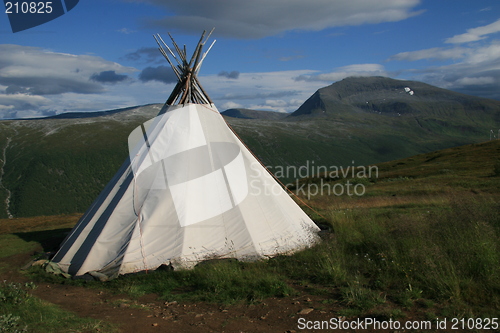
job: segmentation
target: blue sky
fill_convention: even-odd
[[[203,29],[216,28],[212,38],[217,40],[205,61],[199,75],[202,84],[220,110],[236,107],[292,112],[318,89],[349,76],[367,76],[378,75],[401,79],[418,80],[444,88],[483,97],[500,99],[500,2],[496,0],[354,0],[347,1],[319,0],[80,0],[79,4],[67,14],[45,24],[13,34],[5,12],[0,13],[0,118],[41,116],[70,111],[97,111],[153,103],[163,103],[173,88],[173,74],[158,50],[152,35],[159,32],[166,40],[168,30],[179,44],[186,44],[188,52],[192,51]]]

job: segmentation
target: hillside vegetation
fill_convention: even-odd
[[[308,318],[319,320],[343,317],[348,321],[366,317],[381,320],[425,320],[434,328],[438,319],[448,318],[448,330],[451,318],[480,320],[485,325],[488,318],[496,318],[500,310],[500,197],[500,139],[487,142],[451,148],[379,164],[377,177],[368,178],[350,177],[337,179],[325,173],[302,181],[304,186],[312,188],[320,184],[325,187],[348,182],[362,185],[367,189],[363,196],[336,195],[325,193],[300,195],[300,205],[323,227],[322,242],[312,248],[295,254],[252,263],[217,261],[200,265],[190,271],[159,271],[121,277],[108,283],[75,281],[53,276],[34,266],[26,276],[37,284],[64,284],[65,288],[82,285],[130,297],[127,304],[133,304],[138,297],[154,293],[163,304],[202,302],[215,303],[208,317],[219,316],[221,304],[230,314],[245,305],[250,316],[257,309],[264,311],[255,321],[285,330],[296,327],[300,309],[313,309]],[[0,258],[0,273],[17,268],[9,259],[21,253],[55,250],[77,215],[0,220]],[[166,319],[165,325],[173,325],[175,319]],[[242,324],[245,319],[230,319]],[[222,330],[227,324],[223,322],[218,329]],[[17,317],[23,312],[13,312]],[[267,306],[271,301],[276,307]],[[77,290],[64,289],[71,293]]]
[[[282,114],[245,110],[228,111],[226,119],[234,130],[263,163],[273,170],[279,167],[311,165],[336,166],[365,165],[383,162],[455,146],[487,140],[491,130],[500,128],[500,102],[456,93],[421,83],[374,77],[376,78],[349,78],[319,90],[294,113],[283,118]],[[97,113],[94,118],[86,114],[68,114],[39,120],[13,120],[0,122],[0,218],[84,212],[128,156],[127,138],[132,129],[157,114],[161,105],[150,105],[141,107]],[[404,90],[408,87],[414,90],[413,96]],[[285,175],[283,181],[294,181]]]

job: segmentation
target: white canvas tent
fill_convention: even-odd
[[[119,274],[155,269],[161,265],[171,265],[175,268],[190,268],[201,261],[212,258],[236,258],[240,260],[250,260],[290,253],[316,243],[319,229],[273,178],[230,129],[197,80],[196,75],[206,54],[201,53],[205,43],[203,35],[191,59],[187,61],[185,49],[181,50],[172,39],[176,50],[175,65],[169,59],[167,52],[174,54],[158,36],[157,41],[162,52],[176,72],[179,82],[158,116],[137,128],[129,137],[130,157],[124,164],[67,237],[54,257],[51,265],[66,273],[77,276],[87,274],[115,277]]]

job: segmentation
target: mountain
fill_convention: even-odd
[[[268,111],[262,111],[247,109],[240,108],[238,109],[229,109],[220,113],[227,117],[246,119],[258,119],[277,120],[282,119],[288,116],[288,114],[284,113]]]
[[[92,118],[86,113],[83,118],[74,118],[75,114],[65,115],[41,119],[0,121],[0,217],[15,216],[29,216],[46,215],[84,211],[96,197],[118,169],[128,155],[127,138],[131,131],[141,123],[153,117],[159,112],[161,105],[151,105],[113,112],[96,113]]]
[[[354,160],[356,164],[377,163],[451,147],[488,140],[491,129],[497,131],[500,127],[500,101],[470,96],[435,87],[421,82],[397,80],[383,77],[350,77],[318,90],[297,110],[282,120],[265,122],[256,120],[234,119],[230,121],[243,139],[253,148],[261,159],[272,165],[287,163],[294,165],[302,165],[308,160],[339,165],[349,164]]]
[[[298,167],[305,166],[311,171],[320,166],[336,166],[365,165],[394,160],[446,148],[489,140],[491,130],[497,131],[500,127],[500,102],[464,95],[416,82],[394,80],[386,78],[349,78],[317,91],[295,113],[285,116],[242,109],[223,113],[230,126],[263,163],[287,183],[303,176],[296,173]],[[49,215],[85,211],[128,156],[127,138],[131,131],[145,121],[156,116],[162,105],[158,104],[97,113],[90,115],[67,114],[43,119],[0,121],[0,217]]]
[[[500,120],[498,112],[500,101],[476,97],[463,94],[440,88],[420,82],[399,80],[383,77],[350,77],[320,89],[309,98],[299,109],[292,113],[290,117],[307,116],[314,116],[359,115],[363,112],[386,116],[427,117],[446,117],[451,116],[455,117],[479,115],[483,113],[490,114],[496,114],[496,121]]]

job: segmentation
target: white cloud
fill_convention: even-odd
[[[458,47],[452,48],[444,48],[437,47],[433,48],[415,51],[403,52],[399,53],[389,58],[389,60],[408,61],[414,61],[426,59],[436,59],[440,60],[455,59],[463,58],[466,54],[470,52],[471,50],[467,48]]]
[[[500,40],[487,40],[486,36],[500,31],[500,19],[493,23],[483,26],[467,30],[464,34],[454,36],[445,40],[445,43],[457,44],[475,41],[485,40],[481,43],[470,43],[465,46],[447,47],[439,47],[398,53],[387,60],[411,61],[422,60],[446,61],[443,65],[430,67],[423,69],[404,70],[407,74],[406,78],[423,81],[444,88],[458,91],[468,94],[491,98],[500,99]],[[450,64],[449,60],[455,61]]]
[[[311,74],[315,71],[307,70],[299,70],[295,71],[262,72],[256,73],[240,73],[238,80],[228,80],[216,75],[202,76],[198,78],[209,95],[221,111],[234,107],[285,112],[295,111],[300,105],[318,89],[326,85],[324,82],[308,82],[295,80],[296,76]]]
[[[22,116],[32,116],[37,117],[37,110],[46,110],[51,103],[50,99],[46,98],[42,96],[35,96],[19,93],[14,94],[0,94],[0,118],[14,118]]]
[[[134,72],[133,68],[125,67],[98,57],[75,55],[49,52],[38,48],[13,45],[0,45],[0,91],[0,118],[29,116],[33,117],[71,111],[97,111],[153,103],[163,103],[173,88],[173,84],[160,84],[154,81],[144,82],[137,80],[121,80],[121,73]],[[252,73],[240,73],[237,80],[229,80],[218,75],[200,76],[200,80],[210,96],[221,109],[238,107],[255,108],[285,112],[293,111],[316,90],[325,85],[324,82],[307,82],[294,80],[297,76],[314,74],[311,70]],[[111,73],[115,76],[120,76],[120,80],[113,84],[107,85],[90,79],[96,73]]]
[[[468,94],[491,98],[500,99],[500,41],[495,41],[482,47],[470,47],[460,62],[447,65],[432,67],[421,70],[412,70],[412,78],[418,80],[426,82],[444,88],[459,91]]]
[[[49,52],[36,47],[4,44],[0,46],[0,84],[7,86],[6,93],[13,92],[22,92],[37,95],[48,95],[68,92],[87,93],[99,93],[105,90],[104,85],[88,79],[93,75],[106,71],[113,71],[118,74],[134,72],[134,68],[126,67],[114,62],[108,61],[99,57],[86,55],[77,55]]]
[[[493,66],[494,68],[498,68],[500,57],[500,41],[495,41],[485,46],[472,48],[470,53],[469,51],[469,56],[465,60],[465,62],[471,64],[471,65],[475,64],[483,66],[487,65],[488,67]]]
[[[332,82],[338,81],[350,76],[389,76],[389,74],[382,65],[378,64],[356,64],[340,67],[329,73],[324,73],[306,74],[298,76],[294,79],[297,81],[304,81],[313,82],[315,81]]]
[[[249,108],[256,109],[269,110],[277,112],[288,113],[297,109],[303,104],[304,100],[293,99],[285,100],[281,99],[279,100],[275,100],[269,99],[271,100],[265,100],[263,104],[257,105],[251,105],[251,107]]]
[[[100,57],[85,55],[77,55],[52,52],[35,47],[6,44],[0,44],[0,106],[3,116],[22,115],[34,116],[38,113],[43,114],[49,112],[61,112],[67,110],[73,110],[72,101],[77,96],[85,95],[79,99],[86,101],[87,106],[94,104],[103,97],[99,97],[110,90],[112,86],[106,85],[90,78],[100,77],[104,74],[114,74],[105,76],[117,78],[116,82],[132,81],[123,73],[129,73],[137,71],[133,68],[123,66],[115,62],[108,61]],[[9,110],[9,115],[6,114],[5,110]]]
[[[236,108],[243,108],[243,105],[230,101],[228,102],[226,102],[221,105],[221,110],[231,109]]]
[[[270,111],[284,113],[291,113],[289,112],[291,111],[284,107],[280,107],[269,105],[265,104],[256,104],[250,105],[249,109],[261,110],[266,111]]]
[[[128,1],[145,2],[165,8],[171,14],[161,19],[146,18],[142,21],[148,27],[160,28],[198,34],[202,30],[217,27],[217,33],[222,36],[240,38],[259,38],[278,34],[292,30],[301,30],[318,31],[330,27],[371,24],[400,21],[419,14],[423,11],[414,11],[415,7],[420,4],[420,0],[352,0],[348,1],[334,0],[251,0],[215,0],[211,1],[201,0],[125,0]]]
[[[456,84],[464,86],[471,85],[482,85],[495,83],[495,79],[492,77],[464,77],[455,81]]]
[[[265,104],[273,107],[277,107],[282,108],[288,105],[288,102],[284,100],[267,100],[266,99]]]
[[[487,38],[484,36],[491,34],[500,32],[500,18],[498,20],[488,25],[482,26],[476,28],[468,29],[466,33],[454,36],[445,40],[445,43],[449,43],[456,44],[472,42]]]
[[[24,94],[19,93],[15,94],[0,94],[0,105],[9,109],[13,108],[24,109],[33,106],[39,106],[46,105],[50,104],[50,100],[42,96],[35,96]]]

